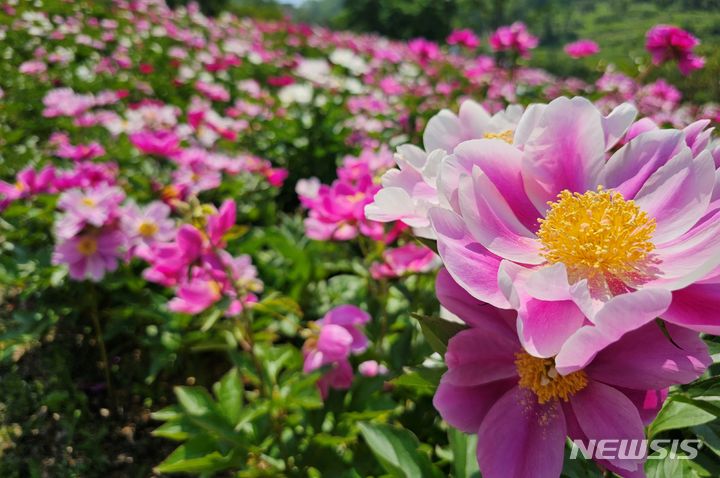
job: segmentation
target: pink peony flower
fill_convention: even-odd
[[[538,38],[529,33],[524,23],[520,22],[516,22],[511,25],[499,27],[490,37],[490,46],[495,51],[511,51],[524,58],[529,58],[529,51],[538,45]]]
[[[408,48],[416,57],[421,65],[426,65],[431,62],[440,58],[441,53],[437,44],[422,38],[416,38],[408,42]]]
[[[318,335],[308,338],[303,348],[304,362],[303,370],[306,374],[325,366],[331,366],[318,382],[318,387],[323,398],[327,397],[329,389],[346,389],[350,387],[353,376],[352,368],[348,359],[352,353],[360,353],[366,349],[368,342],[363,332],[358,328],[370,320],[369,315],[357,307],[350,305],[343,305],[330,310],[316,325],[320,326]]]
[[[170,207],[159,201],[155,201],[141,208],[134,203],[127,204],[123,209],[121,219],[121,226],[128,239],[129,253],[136,256],[147,260],[151,255],[151,246],[158,242],[169,242],[175,238],[176,229],[174,221],[169,217],[171,212]]]
[[[582,39],[565,45],[564,50],[569,56],[576,59],[594,55],[598,53],[600,49],[597,43],[591,40],[587,39]]]
[[[97,142],[86,144],[73,145],[68,142],[63,142],[58,147],[56,154],[59,157],[73,160],[74,161],[87,161],[105,155],[105,149]]]
[[[669,61],[677,61],[678,67],[682,74],[687,75],[693,71],[702,68],[705,63],[705,58],[696,56],[693,51],[696,46],[700,44],[700,41],[690,33],[678,27],[670,25],[656,25],[647,32],[646,39],[646,48],[652,57],[653,64],[660,65]]]
[[[69,238],[76,235],[86,226],[101,227],[119,215],[119,206],[125,197],[124,192],[118,188],[105,186],[87,190],[73,189],[62,194],[58,201],[58,208],[66,213],[56,224],[57,235],[62,238]]]
[[[468,29],[462,29],[458,30],[453,30],[446,40],[449,45],[460,45],[469,49],[474,49],[478,47],[481,43],[479,39],[472,30]]]
[[[448,368],[436,392],[433,403],[444,419],[453,427],[478,436],[477,457],[481,473],[486,478],[526,477],[557,478],[562,472],[566,438],[583,441],[609,439],[644,440],[644,428],[658,413],[670,386],[691,382],[700,376],[712,361],[704,343],[697,334],[670,324],[666,331],[672,338],[671,342],[656,324],[648,324],[630,333],[598,354],[582,368],[568,373],[562,372],[553,357],[539,358],[526,353],[518,340],[513,313],[477,301],[455,282],[446,271],[441,270],[437,280],[436,291],[442,305],[467,322],[470,327],[450,339],[445,357]],[[643,476],[644,457],[632,458],[619,456],[597,462],[602,467],[625,477]],[[634,310],[618,309],[618,321],[630,318]],[[548,316],[548,321],[558,320],[559,316]]]
[[[100,281],[104,276],[106,272],[113,271],[117,268],[118,260],[121,256],[121,248],[125,242],[125,237],[120,231],[113,229],[103,229],[95,231],[91,231],[66,239],[57,245],[52,257],[52,261],[54,265],[64,264],[68,265],[70,277],[76,280],[82,280],[86,278],[96,282]]]
[[[564,373],[584,367],[601,350],[626,334],[660,317],[666,321],[710,333],[720,332],[717,316],[706,309],[720,303],[720,213],[711,205],[716,167],[707,146],[710,139],[701,122],[685,131],[663,130],[644,132],[611,155],[607,153],[627,131],[635,116],[635,110],[626,104],[605,117],[585,98],[559,98],[546,105],[534,105],[527,110],[516,128],[512,144],[496,139],[471,140],[458,145],[444,161],[447,170],[458,170],[458,164],[465,164],[459,175],[442,174],[438,186],[450,207],[431,209],[430,216],[441,259],[454,279],[474,297],[498,307],[517,309],[521,344],[535,357],[555,357],[557,367]],[[561,313],[563,321],[547,319]]]
[[[180,138],[172,131],[152,131],[145,130],[130,134],[129,138],[133,145],[139,149],[142,153],[160,156],[170,156],[179,152]]]
[[[441,203],[437,188],[437,181],[441,160],[459,144],[467,140],[494,137],[511,137],[522,114],[522,107],[512,106],[491,116],[479,103],[469,100],[462,103],[458,116],[446,109],[441,111],[430,119],[423,135],[424,150],[412,145],[400,145],[394,158],[399,169],[391,169],[382,176],[382,188],[376,193],[372,202],[365,207],[365,213],[368,219],[382,222],[399,221],[413,228],[416,235],[423,237],[434,237],[428,217],[428,209]]]
[[[382,278],[395,278],[411,273],[422,273],[429,272],[438,266],[438,259],[435,253],[429,248],[412,243],[409,243],[402,246],[383,252],[383,263],[377,262],[371,265],[370,270],[371,275],[374,279],[378,280]]]
[[[37,172],[29,167],[24,169],[17,174],[15,183],[11,184],[4,181],[0,181],[0,201],[6,201],[10,202],[18,199],[27,198],[39,194],[50,192],[53,188],[53,183],[56,173],[55,167],[47,166]]]

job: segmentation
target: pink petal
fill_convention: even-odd
[[[466,170],[471,171],[475,165],[487,176],[519,221],[529,230],[537,231],[540,214],[525,193],[521,174],[522,152],[516,148],[500,140],[479,139],[464,142],[456,147],[453,154]]]
[[[667,331],[672,341],[666,337],[658,324],[650,323],[640,328],[628,333],[619,340],[601,351],[585,369],[588,375],[594,379],[609,384],[637,390],[662,389],[675,385],[688,383],[698,378],[711,362],[706,345],[699,337],[697,332],[667,324]],[[638,345],[642,343],[642,353],[638,353]]]
[[[557,478],[562,472],[566,430],[564,413],[556,401],[540,405],[532,392],[515,387],[502,396],[486,415],[478,431],[478,462],[483,478]]]
[[[484,329],[472,328],[460,332],[450,339],[445,357],[449,370],[442,376],[442,381],[459,386],[471,386],[488,384],[495,381],[512,378],[517,375],[515,364],[515,354],[521,350],[516,338],[507,334],[499,335],[490,332]]]
[[[567,189],[573,192],[585,192],[596,187],[600,172],[604,164],[605,139],[601,121],[601,115],[594,105],[584,98],[576,97],[572,100],[562,97],[554,100],[546,107],[534,130],[524,147],[523,174],[526,192],[539,212],[547,210],[547,201],[554,201],[561,191]]]
[[[600,440],[616,440],[621,439],[640,440],[644,439],[644,427],[640,416],[633,402],[619,391],[607,385],[597,382],[591,381],[584,389],[571,397],[570,402],[577,422],[582,431],[589,439]],[[609,457],[608,461],[622,470],[635,471],[642,467],[645,459],[622,459]]]
[[[627,333],[646,324],[662,314],[670,304],[671,296],[669,291],[658,289],[641,289],[641,290],[616,296],[606,303],[595,316],[591,318],[594,325],[587,325],[582,327],[566,341],[555,360],[557,370],[563,375],[583,368],[594,358],[596,354],[609,345],[617,341]]]
[[[476,240],[494,254],[504,258],[523,263],[536,264],[545,262],[539,253],[540,246],[539,242],[533,233],[520,223],[515,215],[499,192],[484,174],[475,166],[472,178],[466,176],[461,179],[458,199],[463,218],[468,229]]]
[[[458,284],[470,293],[475,298],[501,308],[508,308],[509,304],[498,287],[497,274],[501,259],[486,250],[471,237],[462,220],[459,216],[451,211],[439,208],[431,208],[430,213],[430,219],[438,238],[438,250],[448,271]]]
[[[440,383],[433,399],[433,404],[444,420],[452,426],[467,433],[477,433],[484,418],[489,410],[503,394],[513,387],[515,381],[511,380],[484,385],[467,387],[454,385],[447,382]]]
[[[673,240],[689,230],[706,212],[712,195],[715,169],[713,159],[707,151],[694,159],[689,150],[685,150],[673,158],[651,175],[634,198],[636,204],[651,217],[655,218],[657,226],[653,236],[653,241],[658,244]]]
[[[682,132],[674,130],[657,130],[644,133],[634,139],[614,153],[605,165],[600,182],[605,187],[621,193],[625,199],[632,199],[651,175],[659,168],[685,148]]]

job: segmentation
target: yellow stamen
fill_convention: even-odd
[[[504,141],[512,145],[514,133],[512,130],[506,130],[499,133],[485,133],[482,138],[489,139],[499,139]]]
[[[19,181],[18,180],[15,184],[16,191],[23,192],[26,188],[25,184]]]
[[[548,203],[550,207],[545,219],[539,219],[540,227],[537,234],[542,244],[541,253],[550,264],[562,263],[567,267],[569,278],[573,283],[585,278],[591,282],[599,277],[609,280],[627,278],[636,274],[655,247],[651,240],[656,227],[655,219],[651,218],[632,201],[625,200],[621,193],[603,190],[603,186],[598,186],[597,191],[589,191],[583,194],[575,193],[565,190],[560,193],[557,201]]]
[[[143,221],[138,227],[138,231],[141,236],[146,237],[151,237],[155,235],[158,231],[158,226],[154,223],[147,221]]]
[[[85,256],[90,256],[96,253],[98,246],[97,241],[94,237],[88,236],[84,236],[78,240],[76,247],[79,253]]]
[[[552,358],[539,358],[532,356],[525,352],[518,352],[516,356],[515,365],[520,378],[519,386],[533,392],[536,396],[539,403],[543,404],[551,400],[559,400],[568,401],[570,397],[585,388],[588,383],[586,374],[581,370],[563,376],[558,373]]]
[[[95,202],[92,198],[88,197],[84,197],[81,202],[85,205],[90,207],[94,207],[95,206]]]

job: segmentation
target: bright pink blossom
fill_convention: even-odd
[[[491,48],[495,51],[510,51],[525,58],[529,57],[529,51],[538,45],[538,38],[529,33],[524,23],[520,22],[516,22],[511,25],[499,27],[490,37],[490,42]]]
[[[635,119],[635,109],[625,104],[605,117],[584,98],[558,98],[549,104],[530,106],[519,122],[511,144],[499,139],[469,140],[457,146],[441,167],[461,174],[442,173],[439,188],[447,206],[432,208],[430,216],[441,259],[454,279],[473,296],[498,307],[517,309],[521,342],[531,355],[554,358],[562,373],[584,367],[602,349],[659,317],[669,322],[711,333],[720,331],[716,316],[705,309],[720,303],[720,215],[712,203],[716,167],[708,146],[707,123],[698,122],[685,130],[657,130],[641,134],[613,153],[609,153]],[[562,321],[548,319],[562,314]]]
[[[594,55],[598,53],[600,49],[597,43],[591,40],[587,39],[582,39],[565,45],[564,50],[566,54],[573,58],[581,58]]]
[[[442,305],[471,326],[450,339],[445,359],[449,370],[442,377],[433,402],[445,421],[464,432],[478,435],[477,458],[482,476],[488,478],[557,478],[562,473],[564,449],[567,437],[587,444],[588,440],[619,439],[644,440],[644,428],[657,414],[671,386],[691,382],[700,376],[712,361],[705,345],[697,333],[672,325],[667,326],[668,338],[656,324],[650,323],[630,333],[598,354],[582,368],[569,373],[562,372],[553,357],[542,359],[527,354],[518,340],[513,312],[498,309],[474,299],[454,281],[446,271],[440,270],[436,290]],[[608,459],[598,461],[599,466],[625,477],[643,477],[644,456],[637,458],[611,454]],[[618,309],[617,320],[627,320],[635,311],[631,309]],[[565,315],[554,314],[547,316],[547,321],[564,321]]]
[[[142,153],[160,156],[171,156],[179,151],[180,138],[172,131],[155,131],[143,130],[129,135],[130,140],[134,146],[138,148]]]
[[[705,59],[694,54],[694,48],[701,43],[697,38],[688,32],[678,27],[671,25],[656,25],[647,32],[646,41],[646,48],[652,57],[653,64],[660,65],[669,61],[677,61],[678,67],[682,74],[687,75],[693,71],[702,68],[705,63]]]
[[[446,41],[450,45],[460,45],[469,49],[474,49],[478,47],[481,43],[479,39],[472,30],[468,29],[459,29],[451,32]]]
[[[303,348],[303,353],[305,358],[303,369],[307,374],[322,367],[330,366],[329,370],[319,379],[318,384],[322,397],[326,398],[330,388],[337,389],[346,389],[350,387],[354,375],[349,360],[351,354],[360,353],[367,348],[368,342],[360,327],[369,322],[370,316],[359,308],[351,305],[342,305],[330,310],[317,324],[320,328],[317,335],[307,340]]]

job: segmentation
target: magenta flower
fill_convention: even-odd
[[[429,272],[438,266],[438,257],[433,251],[426,247],[418,245],[414,243],[408,243],[404,245],[393,249],[383,251],[383,263],[377,262],[371,265],[370,270],[371,276],[377,280],[383,278],[394,278],[402,276],[406,274]]]
[[[520,22],[516,22],[511,25],[499,27],[490,37],[490,46],[495,51],[508,51],[513,52],[522,57],[529,58],[529,51],[538,45],[538,38],[529,33],[524,23]]]
[[[354,375],[349,360],[350,355],[360,353],[367,348],[368,342],[360,327],[370,321],[370,316],[359,308],[351,305],[342,305],[330,310],[322,319],[315,323],[320,326],[318,334],[308,339],[303,348],[303,353],[305,358],[303,369],[306,374],[325,366],[330,366],[329,370],[320,378],[317,385],[324,400],[327,396],[329,389],[346,389],[350,387]]]
[[[330,185],[321,185],[315,182],[299,182],[298,187],[301,203],[310,210],[308,217],[304,221],[307,237],[318,240],[350,240],[362,234],[373,239],[388,242],[392,241],[405,226],[399,225],[386,234],[383,224],[366,219],[364,210],[366,205],[372,202],[375,194],[380,188],[374,181],[374,177],[370,170],[366,169],[358,175],[358,171],[351,163],[348,169],[338,171],[339,178]]]
[[[178,152],[180,140],[178,136],[173,131],[154,131],[145,130],[130,134],[129,138],[133,145],[139,149],[142,153],[160,156],[170,156]]]
[[[600,50],[600,49],[597,43],[591,40],[587,39],[582,39],[565,45],[564,49],[565,53],[571,57],[576,59],[591,56],[597,54]]]
[[[438,188],[448,200],[450,208],[432,208],[430,215],[440,255],[451,276],[474,297],[498,307],[517,309],[520,340],[527,351],[538,357],[557,356],[556,363],[565,372],[583,367],[598,352],[627,333],[660,317],[667,321],[714,334],[720,329],[716,314],[707,313],[720,302],[720,213],[711,205],[716,167],[707,146],[710,138],[702,123],[684,131],[660,130],[641,134],[611,155],[607,153],[625,133],[635,117],[634,109],[626,105],[605,118],[588,100],[559,98],[547,105],[535,105],[528,109],[516,128],[512,144],[495,139],[472,140],[460,144],[444,162],[468,164],[459,176],[443,175]],[[566,318],[560,322],[551,318],[560,313]]]
[[[656,25],[647,32],[646,39],[646,48],[652,57],[653,64],[660,65],[669,61],[677,61],[678,67],[682,74],[687,75],[693,71],[703,67],[705,63],[705,59],[695,55],[693,51],[696,46],[700,44],[700,41],[690,33],[678,27],[670,25]]]
[[[105,149],[97,142],[86,144],[73,145],[68,142],[62,142],[58,147],[56,154],[59,157],[73,160],[74,161],[87,161],[105,155]]]
[[[0,181],[0,201],[4,200],[9,202],[24,198],[52,191],[53,183],[56,173],[55,167],[47,166],[37,172],[29,167],[22,170],[17,174],[15,183],[11,184],[4,181]]]
[[[428,63],[439,59],[441,54],[439,46],[435,43],[422,38],[416,38],[408,42],[408,49],[414,54],[421,65],[427,65]]]
[[[447,271],[441,270],[435,290],[442,305],[468,323],[470,328],[459,333],[450,340],[445,358],[449,370],[444,375],[432,402],[448,424],[465,432],[478,435],[477,457],[482,476],[488,478],[556,478],[561,475],[566,437],[576,440],[628,439],[644,440],[644,428],[658,412],[670,386],[689,382],[699,377],[711,362],[706,346],[696,333],[670,324],[667,331],[672,338],[672,343],[656,324],[648,324],[630,333],[600,353],[583,368],[564,374],[557,366],[553,357],[537,358],[524,351],[517,337],[513,313],[477,301],[453,281]],[[638,459],[618,457],[597,462],[601,467],[625,477],[642,477],[644,457]],[[618,320],[626,319],[634,311],[618,310]],[[565,319],[554,314],[549,320]]]
[[[95,282],[101,281],[106,272],[113,271],[117,268],[118,260],[121,256],[121,249],[125,242],[125,237],[120,231],[112,229],[102,229],[97,231],[90,231],[65,240],[56,246],[52,259],[53,265],[66,264],[69,268],[70,277],[76,280],[81,280],[87,278]]]
[[[480,39],[476,36],[472,30],[468,29],[460,29],[458,30],[453,30],[446,40],[449,45],[460,45],[469,49],[473,49],[477,48],[481,44]]]

